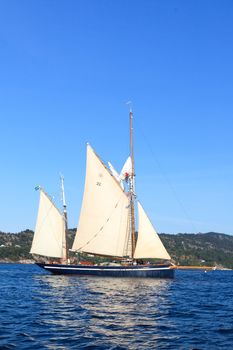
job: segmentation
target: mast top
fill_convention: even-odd
[[[61,188],[62,193],[62,197],[63,207],[66,208],[65,192],[64,189],[64,176],[60,173]]]
[[[134,163],[134,157],[133,136],[133,115],[132,111],[131,102],[129,102],[130,108],[129,117],[130,121],[130,153],[132,165],[132,168],[130,176],[129,201],[130,199],[130,223],[131,229],[130,227],[131,233],[131,242],[132,248],[131,246],[132,251],[131,252],[132,258],[134,257],[135,247],[136,247],[135,230],[135,211],[134,207],[135,195],[135,191],[134,180],[135,176]]]
[[[131,114],[132,112],[132,101],[129,101],[125,103],[129,106],[129,110]]]

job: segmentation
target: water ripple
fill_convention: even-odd
[[[128,349],[132,350],[141,349],[177,349],[186,350],[232,349],[233,339],[232,301],[233,293],[233,271],[193,272],[178,271],[174,280],[126,279],[64,276],[55,276],[47,274],[34,265],[9,265],[1,264],[0,269],[0,288],[1,292],[0,315],[0,349],[20,349],[24,350],[44,349],[55,350],[84,349],[119,350]]]

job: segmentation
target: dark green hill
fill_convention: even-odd
[[[172,258],[177,265],[216,266],[233,269],[233,236],[219,233],[209,232],[210,233],[198,234],[159,234],[162,240]],[[23,260],[32,258],[29,253],[33,236],[33,231],[28,230],[17,233],[6,233],[0,232],[0,261],[14,262],[18,262]],[[68,238],[69,246],[71,247],[75,232],[75,229],[70,229]]]
[[[2,262],[6,261],[7,262],[19,262],[23,260],[28,260],[32,259],[32,255],[29,253],[31,246],[32,241],[34,232],[31,230],[27,230],[17,233],[5,233],[0,231],[0,261]],[[75,234],[75,229],[70,229],[68,237],[68,243],[71,248],[73,239]]]
[[[173,235],[169,234],[161,234],[160,236],[164,244],[172,257],[177,264],[182,265],[212,266],[216,266],[233,269],[233,236],[220,233],[208,232],[210,233],[186,234],[177,234]]]

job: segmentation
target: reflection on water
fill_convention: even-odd
[[[43,322],[46,326],[55,327],[62,327],[69,330],[73,334],[77,336],[91,338],[95,343],[96,347],[98,343],[107,342],[114,342],[118,346],[126,347],[130,344],[138,343],[139,338],[144,334],[143,343],[149,346],[152,341],[154,345],[159,334],[153,334],[152,329],[155,329],[159,320],[161,326],[168,328],[168,322],[162,324],[162,319],[161,310],[167,313],[172,303],[169,299],[169,288],[174,280],[130,279],[102,278],[88,277],[41,275],[43,276],[35,276],[44,287],[38,294],[37,298],[41,304],[41,308],[45,309],[49,317],[43,318]],[[146,338],[149,333],[150,335],[149,339]],[[41,313],[38,318],[41,319]]]
[[[35,266],[11,265],[0,265],[0,289],[1,293],[0,314],[0,349],[18,349],[22,350],[41,349],[61,350],[78,349],[140,349],[144,350],[151,349],[202,349],[231,349],[233,341],[233,307],[232,303],[233,291],[232,286],[233,272],[214,271],[207,274],[200,272],[177,272],[175,280],[143,279],[128,279],[68,276],[57,276],[49,275]]]

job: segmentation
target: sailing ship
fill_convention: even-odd
[[[61,176],[61,184],[63,204],[63,212],[60,212],[46,192],[40,187],[40,200],[35,232],[30,253],[50,258],[60,258],[59,262],[37,262],[38,266],[54,274],[88,275],[116,277],[133,277],[174,278],[174,269],[171,263],[171,258],[154,228],[141,204],[137,199],[135,193],[135,182],[133,136],[133,117],[132,110],[130,110],[130,155],[125,164],[120,175],[115,170],[109,162],[110,169],[107,167],[91,146],[87,143],[86,177],[82,204],[78,226],[71,251],[104,257],[113,259],[111,264],[92,264],[79,262],[75,264],[70,262],[67,241],[68,228],[66,202],[64,188],[64,178]],[[164,262],[159,264],[148,263],[149,259],[159,259]],[[136,233],[135,217],[136,203],[137,207],[138,228]]]

